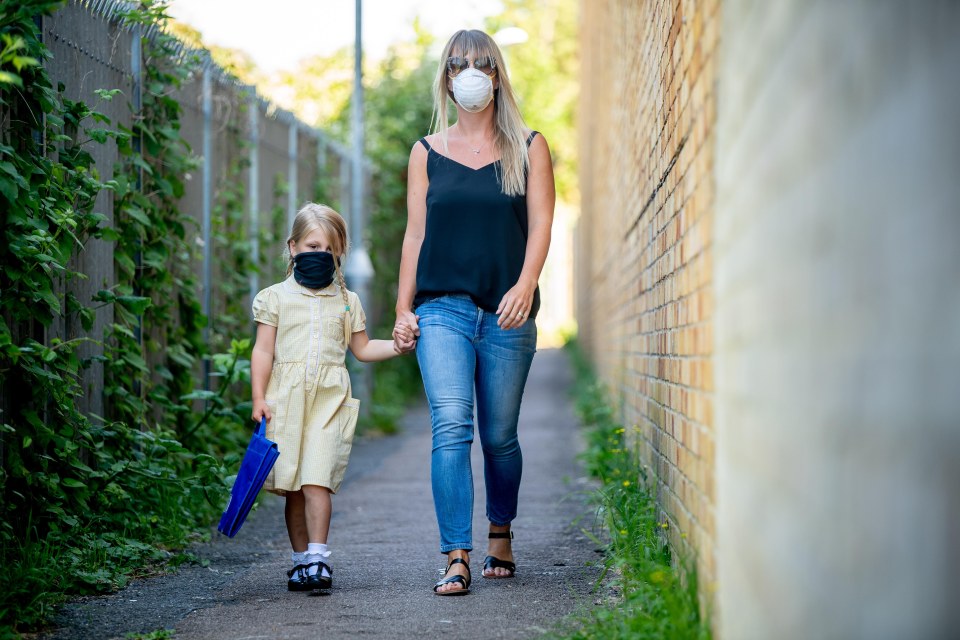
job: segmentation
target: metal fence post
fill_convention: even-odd
[[[250,296],[251,304],[259,289],[259,271],[261,267],[259,252],[259,146],[260,142],[259,131],[259,101],[255,89],[251,86],[251,94],[248,103],[249,140],[250,146],[248,175],[249,183],[249,231],[251,259],[253,266],[249,277],[250,283]]]
[[[361,303],[370,302],[369,290],[374,271],[364,240],[364,133],[362,71],[362,11],[361,0],[356,0],[355,59],[352,113],[352,130],[353,138],[350,213],[350,232],[352,248],[348,256],[344,271],[349,285],[360,298]],[[371,371],[367,366],[357,371],[355,396],[361,400],[361,414],[368,414],[372,390],[372,378]]]
[[[141,27],[138,23],[132,29],[130,68],[132,80],[132,94],[131,99],[135,118],[139,119],[142,111],[143,84],[142,73],[142,32]],[[134,295],[138,296],[142,294],[139,284],[140,270],[142,266],[142,253],[143,239],[141,233],[135,257]],[[143,353],[143,314],[138,314],[134,331],[136,342]],[[143,182],[143,173],[142,164],[138,164],[136,170],[135,188],[136,192],[142,192]],[[134,153],[140,155],[142,151],[142,132],[132,137],[132,144]],[[134,383],[134,394],[142,398],[144,386],[138,376]],[[115,210],[114,216],[118,215]]]
[[[318,172],[326,174],[328,158],[327,157],[327,143],[325,138],[320,132],[317,135],[318,144],[317,149],[317,160]]]
[[[298,142],[297,137],[298,129],[298,125],[296,121],[292,120],[289,126],[288,139],[288,216],[287,233],[292,228],[293,222],[297,212],[298,201],[297,166]]]
[[[203,253],[202,284],[203,289],[202,310],[206,320],[202,333],[205,346],[209,351],[212,298],[212,165],[213,146],[212,141],[212,67],[208,64],[203,71],[202,84],[202,105],[203,127],[202,141],[203,157],[202,186],[202,231]],[[203,372],[204,388],[209,390],[210,372],[210,360],[209,355],[203,359]]]

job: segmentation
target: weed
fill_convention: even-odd
[[[175,637],[175,630],[171,629],[161,629],[151,632],[142,634],[138,633],[130,633],[125,635],[126,640],[167,640]]]
[[[667,523],[660,520],[660,509],[650,488],[650,481],[623,427],[617,424],[603,388],[596,380],[590,366],[573,340],[566,344],[578,379],[576,407],[586,431],[587,446],[582,458],[589,473],[602,483],[593,496],[596,512],[595,531],[586,532],[604,549],[604,568],[596,586],[597,591],[605,595],[594,608],[583,607],[562,624],[552,637],[581,640],[594,639],[615,640],[636,638],[710,640],[710,625],[701,617],[696,572],[682,558],[675,561],[664,533]]]

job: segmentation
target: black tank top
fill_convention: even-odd
[[[524,263],[528,230],[526,195],[508,196],[501,192],[500,159],[475,170],[436,152],[422,137],[421,142],[428,151],[427,170],[429,183],[426,198],[426,224],[417,267],[415,306],[427,300],[447,294],[459,293],[468,294],[477,306],[489,312],[495,312],[504,294],[517,283]],[[537,287],[529,317],[535,318],[540,305],[540,295]],[[537,132],[533,131],[527,139],[528,148]]]

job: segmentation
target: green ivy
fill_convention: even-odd
[[[68,514],[87,507],[92,494],[84,484],[90,469],[79,454],[92,425],[76,407],[76,399],[83,393],[79,381],[82,365],[76,349],[85,338],[66,340],[48,336],[53,320],[66,315],[88,330],[92,327],[93,309],[64,286],[71,280],[85,276],[71,270],[71,261],[89,239],[102,236],[105,217],[92,209],[99,191],[113,187],[100,181],[91,156],[84,145],[88,139],[106,141],[107,137],[122,138],[120,134],[96,127],[108,120],[82,103],[62,99],[40,64],[48,57],[32,15],[34,11],[52,11],[62,3],[40,1],[27,6],[16,2],[4,2],[0,32],[4,46],[0,79],[0,107],[9,114],[9,125],[0,144],[0,221],[5,239],[0,245],[0,261],[5,265],[0,279],[0,379],[5,403],[2,419],[3,469],[0,481],[3,497],[0,513],[0,540],[21,539],[29,524],[42,536],[73,526]]]
[[[211,326],[212,347],[214,351],[226,348],[236,336],[248,333],[251,325],[249,308],[243,303],[249,290],[249,275],[256,268],[250,257],[251,249],[245,206],[246,190],[242,175],[250,166],[249,157],[244,156],[231,162],[221,183],[217,205],[213,208],[212,223],[212,240],[214,247],[213,255],[217,274],[217,296],[224,301],[224,307],[218,315],[216,323]],[[249,144],[241,141],[241,151],[247,151]]]
[[[195,223],[178,208],[184,189],[182,177],[198,166],[180,132],[180,105],[172,96],[193,69],[191,60],[179,60],[175,41],[161,33],[143,41],[144,69],[142,107],[127,130],[84,103],[64,99],[62,86],[54,88],[43,65],[51,56],[41,41],[37,18],[60,9],[65,2],[0,0],[0,114],[4,123],[0,145],[0,262],[0,458],[0,636],[36,628],[50,618],[53,606],[68,594],[110,590],[125,584],[128,574],[185,559],[177,552],[215,519],[225,502],[227,468],[235,468],[247,434],[249,404],[241,402],[249,387],[249,340],[218,340],[220,353],[209,355],[201,337],[205,325],[192,266],[196,264]],[[87,277],[73,266],[91,238],[113,243],[115,282],[86,300],[79,299],[68,283]],[[105,416],[84,415],[78,408],[83,371],[95,361],[103,362]],[[217,202],[225,220],[216,240],[228,244],[245,232],[234,193]],[[89,149],[96,145],[116,145],[121,159],[110,182],[101,181]],[[148,1],[123,16],[126,23],[149,27],[165,21],[165,3]],[[246,272],[250,267],[241,251],[219,252],[222,272]],[[102,336],[91,335],[97,309],[110,306],[113,320]],[[114,224],[110,227],[94,205],[104,191],[114,199]],[[82,328],[80,339],[59,339],[53,329],[60,323]],[[209,358],[212,389],[197,388],[202,358]],[[94,341],[103,354],[81,359],[79,345]],[[95,92],[99,101],[122,99],[118,89],[103,88]],[[243,323],[235,319],[226,321],[227,333]]]
[[[123,295],[143,295],[152,303],[138,315],[121,312],[107,339],[112,348],[105,385],[105,395],[111,402],[113,418],[144,424],[148,405],[156,409],[152,417],[181,432],[189,428],[191,408],[178,400],[193,390],[199,360],[205,349],[201,332],[205,322],[197,293],[199,287],[191,268],[199,258],[187,237],[197,228],[193,220],[178,208],[185,189],[181,179],[199,166],[179,131],[180,105],[170,94],[182,85],[196,66],[194,61],[176,59],[177,40],[162,33],[143,42],[144,66],[142,110],[119,150],[124,162],[119,171],[115,211],[117,242],[114,250],[118,273],[117,289]],[[127,12],[125,20],[147,26],[165,21],[165,4],[147,1],[139,11]],[[136,332],[142,326],[143,350]]]

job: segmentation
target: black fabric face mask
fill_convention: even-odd
[[[335,272],[334,256],[330,253],[325,251],[306,251],[297,254],[293,257],[294,265],[294,278],[301,285],[310,289],[321,289],[327,287],[333,280]]]

